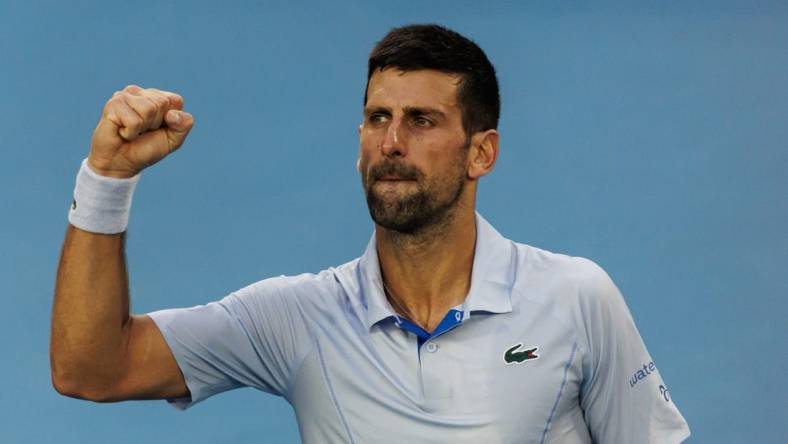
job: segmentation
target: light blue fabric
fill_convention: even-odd
[[[204,306],[150,313],[174,353],[190,391],[191,397],[170,401],[182,409],[223,391],[247,385],[284,397],[293,405],[304,443],[458,442],[517,443],[677,443],[689,436],[689,428],[676,407],[642,341],[620,293],[604,271],[589,260],[556,254],[507,240],[477,214],[477,247],[474,259],[471,288],[464,303],[461,323],[419,345],[417,335],[402,327],[383,293],[374,236],[362,257],[338,267],[311,274],[263,280]]]

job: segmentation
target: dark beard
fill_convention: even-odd
[[[464,189],[465,183],[462,166],[465,162],[465,156],[460,156],[458,166],[457,175],[441,182],[424,184],[424,178],[423,173],[414,167],[387,160],[371,168],[368,175],[364,180],[366,199],[371,218],[380,226],[404,234],[412,235],[420,233],[424,228],[438,225],[448,221]],[[405,197],[390,203],[383,199],[372,190],[372,186],[379,178],[387,175],[396,175],[405,180],[414,180],[420,185],[418,191]],[[439,194],[448,189],[448,199],[441,201]]]

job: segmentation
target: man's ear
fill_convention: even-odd
[[[361,159],[359,154],[359,157],[357,158],[356,167],[357,170],[360,174],[361,170],[361,163],[360,165]],[[358,125],[358,132],[359,136],[360,136],[363,129],[363,123]]]
[[[496,129],[490,129],[488,130],[475,133],[472,137],[469,149],[467,174],[469,178],[475,180],[487,174],[492,171],[497,160],[499,149],[499,136]]]

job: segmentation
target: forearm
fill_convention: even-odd
[[[128,281],[124,253],[124,234],[97,234],[84,231],[69,225],[66,233],[57,274],[53,312],[50,349],[53,382],[57,390],[66,395],[89,398],[100,398],[122,375],[129,323],[129,300]]]

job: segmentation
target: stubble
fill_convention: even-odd
[[[464,191],[466,178],[465,167],[468,151],[467,146],[461,148],[451,169],[444,175],[427,179],[424,173],[412,165],[408,165],[398,160],[386,159],[370,168],[366,175],[362,175],[362,181],[371,218],[380,226],[403,235],[416,236],[436,229],[449,223],[459,200]],[[404,180],[412,180],[417,189],[399,194],[393,190],[381,192],[374,187],[375,183],[383,177],[392,175],[397,176]]]

